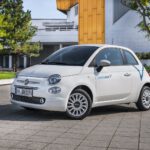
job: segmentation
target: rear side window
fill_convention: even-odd
[[[99,52],[99,54],[97,54],[96,59],[96,65],[98,65],[99,64],[101,60],[109,60],[110,61],[112,66],[118,66],[123,65],[123,59],[120,49],[116,48],[107,48]]]
[[[138,63],[134,56],[132,55],[133,54],[128,51],[125,51],[124,49],[124,54],[126,58],[127,64],[130,65],[138,65]]]

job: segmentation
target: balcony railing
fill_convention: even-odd
[[[47,27],[56,26],[74,26],[74,22],[60,21],[56,21],[58,22],[43,22],[43,26]]]
[[[61,31],[59,32],[64,31],[78,31],[78,27],[74,28],[75,27],[50,27],[48,28],[42,29],[38,29],[38,31],[45,31],[50,32]]]

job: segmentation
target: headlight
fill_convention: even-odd
[[[59,83],[61,80],[61,76],[57,74],[53,75],[51,75],[48,79],[49,84],[52,85]]]
[[[49,92],[49,93],[53,94],[57,94],[61,92],[61,88],[59,87],[53,87],[48,90]]]

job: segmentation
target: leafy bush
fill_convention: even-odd
[[[150,73],[150,66],[146,66],[148,67],[145,67],[148,72]]]
[[[150,52],[143,52],[141,53],[136,53],[136,55],[137,55],[139,59],[150,59]]]

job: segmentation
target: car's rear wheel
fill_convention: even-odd
[[[68,117],[72,118],[73,119],[82,119],[84,118],[90,113],[91,109],[92,102],[91,98],[87,92],[81,89],[77,89],[73,91],[70,96],[68,102],[67,106],[67,110],[66,112]]]
[[[150,87],[145,86],[145,88],[144,86],[141,92],[140,96],[137,103],[136,104],[139,110],[144,111],[149,110],[150,108]]]

